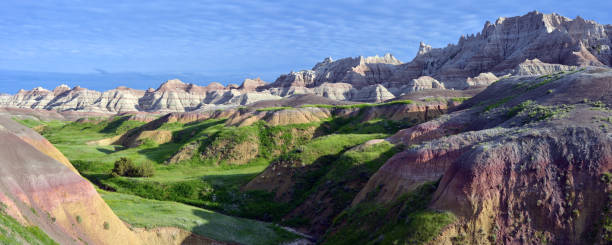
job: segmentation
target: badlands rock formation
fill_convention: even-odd
[[[107,91],[103,93],[79,87],[70,88],[64,84],[51,91],[39,87],[29,91],[21,90],[15,95],[0,95],[0,107],[17,108],[42,109],[64,112],[69,111],[100,113],[117,113],[142,111],[149,112],[182,112],[213,107],[220,108],[247,104],[262,100],[279,99],[279,97],[266,92],[258,92],[254,90],[263,85],[264,81],[247,79],[241,87],[226,87],[218,83],[212,83],[204,87],[185,83],[175,79],[164,83],[157,89],[150,89],[146,91],[138,90],[122,87]]]
[[[50,91],[40,87],[29,91],[22,90],[15,95],[0,95],[0,107],[14,107],[63,111],[67,110],[112,113],[135,111],[179,112],[199,110],[211,110],[249,104],[257,101],[278,99],[295,94],[313,94],[337,100],[368,102],[379,102],[395,98],[415,91],[435,89],[466,89],[476,87],[485,87],[506,75],[542,75],[572,69],[576,66],[612,66],[612,35],[612,26],[600,24],[580,18],[572,19],[555,14],[543,14],[535,11],[522,16],[498,19],[495,23],[486,22],[481,32],[460,38],[457,44],[451,44],[444,48],[434,48],[422,42],[415,58],[406,64],[389,54],[382,56],[347,58],[336,60],[327,57],[312,68],[279,76],[274,83],[268,84],[259,79],[246,79],[241,86],[233,85],[224,86],[218,83],[212,83],[205,87],[184,83],[178,80],[169,80],[158,88],[145,91],[135,90],[122,87],[102,93],[78,87],[71,89],[65,85]]]
[[[237,88],[246,91],[255,91],[259,88],[265,86],[267,83],[260,79],[261,78],[252,79],[247,79],[249,78],[245,79],[240,87]]]
[[[528,60],[518,65],[514,70],[512,74],[518,76],[530,76],[546,74],[551,74],[563,71],[568,71],[573,70],[578,68],[576,66],[572,66],[557,64],[551,64],[545,63],[536,58],[537,59]]]
[[[379,84],[390,78],[396,65],[400,65],[402,63],[390,54],[387,54],[383,57],[376,56],[370,57],[345,58],[335,61],[330,57],[315,65],[312,70],[307,70],[281,75],[270,87],[315,87],[326,82],[331,83],[336,83],[341,82],[348,83],[357,88]]]
[[[496,244],[533,243],[588,244],[609,242],[610,233],[597,224],[611,217],[609,210],[611,185],[607,178],[612,170],[612,140],[610,136],[611,96],[612,70],[605,68],[590,68],[585,71],[568,72],[550,77],[533,76],[504,79],[464,103],[453,113],[399,132],[388,140],[410,147],[387,161],[373,176],[353,201],[353,205],[363,202],[368,195],[379,203],[389,203],[426,182],[441,180],[429,205],[432,210],[450,211],[457,216],[456,222],[448,227],[435,243],[448,244],[461,237],[478,244],[490,242]]]
[[[92,185],[78,174],[67,159],[45,139],[32,130],[21,125],[5,117],[0,117],[0,155],[4,156],[0,158],[0,202],[5,212],[26,226],[32,225],[37,226],[57,242],[61,244],[142,244],[141,240],[125,226],[100,197]]]

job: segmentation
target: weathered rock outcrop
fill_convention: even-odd
[[[261,78],[251,79],[248,78],[244,80],[241,86],[237,88],[237,89],[245,91],[255,91],[259,88],[265,86],[267,83],[260,79]]]
[[[497,75],[505,75],[525,60],[537,58],[543,62],[554,64],[573,65],[603,65],[610,66],[612,54],[609,50],[612,41],[610,35],[610,25],[605,26],[592,21],[588,21],[578,17],[574,20],[555,14],[544,14],[536,12],[531,12],[523,16],[507,18],[500,18],[494,23],[487,22],[481,32],[475,35],[460,38],[458,44],[438,49],[422,44],[416,58],[412,62],[402,65],[402,76],[415,76],[429,75],[443,82],[447,88],[466,88],[465,78],[472,77],[484,72],[491,72]]]
[[[518,65],[512,73],[513,75],[522,76],[547,75],[563,71],[568,71],[578,69],[576,66],[570,66],[558,64],[551,64],[545,63],[536,58],[536,59],[529,60],[529,59]]]
[[[423,76],[416,79],[412,79],[407,85],[408,86],[400,88],[400,91],[404,93],[423,90],[428,89],[443,89],[445,88],[443,84],[431,77],[427,76]]]
[[[131,89],[126,87],[118,87],[118,88],[104,92],[91,107],[90,111],[106,111],[119,113],[120,112],[130,112],[137,111],[139,107],[139,100],[145,93],[145,91]]]
[[[280,76],[270,87],[316,87],[326,83],[347,83],[358,89],[369,85],[380,84],[394,92],[414,79],[424,76],[429,76],[441,82],[446,88],[465,89],[475,82],[477,86],[496,80],[487,74],[485,78],[478,75],[489,72],[496,76],[501,76],[510,73],[521,63],[526,60],[538,59],[545,63],[578,66],[590,65],[601,66],[610,66],[612,62],[612,40],[610,35],[612,27],[579,18],[571,19],[555,14],[544,14],[537,12],[531,12],[522,16],[507,18],[500,18],[494,23],[487,22],[481,32],[467,37],[462,36],[457,43],[443,48],[437,48],[421,43],[417,55],[411,62],[401,63],[390,55],[382,57],[368,57],[348,58],[334,61],[330,58],[325,59],[310,70],[295,72]],[[548,68],[530,69],[531,72],[549,72]],[[469,83],[467,78],[472,78]]]
[[[142,244],[141,240],[125,226],[100,197],[92,185],[80,176],[64,156],[47,141],[35,132],[4,117],[0,117],[0,152],[3,157],[0,160],[0,202],[6,213],[25,225],[34,225],[39,227],[53,239],[61,244]]]
[[[119,113],[145,111],[143,112],[183,112],[201,109],[216,109],[248,104],[261,100],[279,99],[280,97],[265,91],[257,93],[256,88],[263,86],[264,82],[260,80],[246,80],[241,88],[235,88],[225,87],[218,83],[212,83],[207,86],[203,87],[192,84],[187,84],[175,79],[165,82],[157,89],[151,89],[144,91],[121,87],[101,93],[99,92],[78,87],[72,89],[63,85],[51,91],[41,88],[36,88],[30,91],[21,90],[15,95],[0,95],[0,107],[38,109],[43,109],[61,112],[71,111],[97,113]]]
[[[392,75],[396,65],[402,63],[390,54],[381,57],[377,56],[371,57],[366,57],[346,58],[335,61],[331,58],[327,58],[323,61],[315,65],[312,70],[306,70],[282,75],[273,83],[269,87],[316,87],[326,82],[331,83],[343,82],[348,83],[357,88],[379,84],[383,82]]]
[[[467,85],[470,87],[480,87],[485,86],[485,87],[498,80],[499,78],[492,73],[488,72],[486,73],[482,73],[479,75],[475,77],[468,77],[466,80]]]
[[[610,136],[611,98],[612,69],[589,68],[585,71],[559,73],[545,77],[533,76],[502,79],[462,105],[453,113],[399,132],[388,140],[410,146],[407,150],[392,157],[372,177],[353,202],[355,206],[367,197],[382,203],[389,203],[426,182],[441,180],[429,205],[431,209],[451,212],[457,216],[456,222],[448,227],[435,243],[449,243],[460,238],[479,243],[538,243],[543,242],[580,244],[607,243],[610,236],[599,224],[610,217],[608,196],[612,189],[607,178],[612,170],[612,140]]]

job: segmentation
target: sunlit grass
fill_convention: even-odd
[[[217,213],[212,211],[191,206],[175,202],[153,200],[141,198],[136,196],[118,193],[108,192],[100,190],[99,192],[102,197],[120,219],[135,227],[153,228],[156,227],[178,227],[218,241],[243,244],[277,244],[295,239],[297,236],[283,230],[272,224],[246,219],[233,217]]]

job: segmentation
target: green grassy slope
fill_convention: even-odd
[[[365,202],[346,210],[335,218],[334,222],[324,239],[322,244],[425,244],[435,238],[445,226],[452,223],[456,219],[454,215],[448,212],[440,212],[427,209],[428,204],[437,187],[437,183],[426,183],[412,192],[404,195],[393,202],[385,205],[373,202]]]
[[[0,206],[0,244],[9,245],[29,244],[34,245],[56,245],[58,244],[45,234],[40,228],[33,226],[26,227],[22,225],[14,219],[6,214],[2,211]]]
[[[246,219],[233,217],[221,214],[211,211],[179,203],[166,201],[159,201],[141,198],[132,195],[103,191],[99,191],[102,197],[109,205],[114,212],[124,221],[135,227],[153,228],[156,227],[178,227],[215,240],[232,243],[247,244],[277,244],[289,241],[298,237],[272,224]]]

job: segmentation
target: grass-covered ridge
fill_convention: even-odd
[[[289,109],[293,109],[293,107],[266,107],[268,108],[263,108],[255,109],[258,111],[273,111]]]
[[[507,96],[503,98],[498,99],[485,102],[478,104],[484,106],[483,112],[487,112],[500,107],[504,107],[507,103],[513,100],[530,91],[554,82],[563,78],[568,75],[574,74],[585,70],[585,68],[580,68],[582,69],[578,69],[567,71],[561,71],[553,74],[545,75],[532,79],[521,81],[513,85],[511,89],[513,90],[513,95]],[[550,89],[546,91],[546,94],[553,94],[555,90]],[[515,114],[511,111],[517,108],[512,108],[509,114]]]
[[[301,171],[295,177],[296,183],[289,206],[293,208],[302,205],[320,210],[327,210],[322,214],[312,213],[301,215],[289,215],[284,221],[284,223],[291,226],[304,227],[312,226],[315,220],[326,222],[330,222],[333,217],[349,206],[353,199],[364,186],[369,178],[390,158],[401,150],[401,146],[395,146],[385,141],[378,143],[353,147],[348,150],[341,151],[334,155],[325,157],[320,161],[315,162],[309,171]],[[320,209],[309,205],[318,202],[320,200],[326,200]]]

